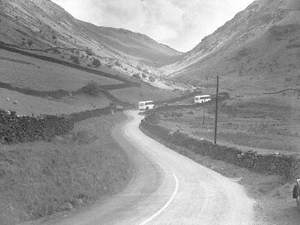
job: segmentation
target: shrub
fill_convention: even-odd
[[[93,66],[97,67],[101,66],[101,63],[99,59],[93,58],[93,63],[92,61]]]
[[[92,81],[90,82],[85,86],[81,89],[81,92],[88,95],[93,96],[98,96],[101,91],[101,88],[100,87],[96,82]]]
[[[137,73],[136,73],[131,76],[137,79],[141,79],[139,74]]]
[[[80,57],[76,56],[71,55],[70,58],[73,62],[73,63],[78,64],[80,64],[79,58]]]
[[[27,40],[27,43],[30,48],[33,44],[32,40]]]
[[[120,62],[118,61],[117,60],[114,64],[119,67],[121,67],[122,66]]]
[[[92,50],[93,49],[87,48],[86,50],[86,54],[90,56],[94,54]]]
[[[151,82],[155,82],[155,78],[151,76],[149,78],[150,83]]]

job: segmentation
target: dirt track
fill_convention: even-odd
[[[78,214],[46,223],[46,224],[59,225],[108,225],[112,224],[125,225],[161,225],[181,225],[204,224],[211,225],[215,224],[226,225],[240,225],[253,224],[253,207],[254,201],[247,197],[243,188],[238,184],[205,167],[204,167],[164,146],[143,134],[138,128],[141,118],[136,112],[128,112],[129,120],[115,128],[112,135],[130,156],[136,167],[134,177],[129,185],[123,192],[92,207]]]

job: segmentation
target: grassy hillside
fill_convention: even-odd
[[[149,37],[143,34],[137,33],[132,32],[124,29],[118,29],[107,27],[96,27],[90,23],[79,22],[84,28],[84,32],[93,34],[93,38],[94,37],[101,42],[105,42],[105,47],[119,50],[120,54],[123,54],[129,57],[132,57],[139,61],[149,65],[156,66],[160,66],[171,63],[175,61],[180,57],[181,53],[169,47],[169,46],[158,43]]]
[[[294,88],[299,90],[300,80],[299,73],[300,69],[299,64],[300,57],[299,53],[300,41],[300,5],[298,0],[257,0],[243,11],[239,13],[231,20],[226,23],[212,34],[204,38],[199,45],[189,52],[185,54],[183,58],[174,64],[164,67],[163,70],[175,79],[187,82],[205,89],[210,87],[215,84],[215,79],[216,75],[220,75],[222,88],[232,93],[243,94],[261,94],[265,92],[277,91],[289,88]]]
[[[32,96],[22,94],[14,91],[10,91],[5,89],[0,89],[0,108],[5,110],[16,111],[20,115],[29,115],[33,114],[36,115],[45,114],[56,115],[65,114],[69,114],[73,112],[77,112],[84,111],[89,109],[102,108],[107,107],[111,101],[107,99],[105,95],[100,95],[96,97],[90,97],[81,95],[59,99],[48,99]]]
[[[135,87],[129,88],[120,89],[112,90],[111,93],[116,96],[123,101],[133,104],[137,105],[138,101],[152,100],[157,101],[170,99],[176,97],[180,96],[184,93],[182,91],[178,91],[166,90],[152,87],[148,85],[143,85],[139,88]]]
[[[65,114],[98,108],[103,108],[107,106],[112,102],[118,104],[122,102],[125,104],[135,104],[142,99],[149,99],[157,100],[161,98],[167,98],[180,95],[182,92],[174,92],[170,90],[161,90],[145,84],[138,79],[127,79],[123,74],[112,74],[108,69],[103,72],[99,70],[91,70],[85,67],[78,68],[71,65],[65,65],[35,58],[5,50],[0,50],[0,72],[1,76],[0,81],[1,90],[0,104],[2,109],[15,111],[19,114],[31,115],[32,113],[36,115],[41,114]],[[93,88],[93,90],[88,90],[88,88]]]
[[[103,77],[68,67],[54,63],[25,56],[15,53],[10,52],[5,50],[0,50],[0,66],[1,82],[9,83],[15,86],[47,91],[63,89],[63,90],[72,91],[77,90],[85,85],[90,81],[94,81],[102,85],[118,84],[121,82],[114,79]]]
[[[181,53],[165,45],[159,43],[147,36],[142,34],[132,32],[127,30],[96,26],[76,19],[62,8],[48,0],[2,0],[0,3],[0,42],[3,44],[8,44],[18,48],[34,51],[38,53],[94,68],[107,67],[131,75],[138,73],[144,73],[149,76],[155,74],[154,67],[172,63],[180,57]]]

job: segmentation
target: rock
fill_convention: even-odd
[[[72,201],[72,205],[75,207],[79,207],[83,205],[84,203],[82,199],[75,199]]]
[[[69,211],[73,209],[73,205],[69,202],[66,202],[60,206],[60,209],[64,211]]]

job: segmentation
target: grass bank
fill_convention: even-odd
[[[131,167],[127,156],[120,147],[113,139],[110,134],[112,126],[124,119],[122,114],[114,114],[90,119],[82,121],[76,124],[74,130],[68,135],[56,137],[52,142],[36,142],[28,144],[16,145],[0,145],[0,217],[1,225],[7,225],[14,224],[47,216],[62,211],[67,211],[85,206],[92,203],[100,198],[114,194],[124,188],[129,180],[131,175]]]

